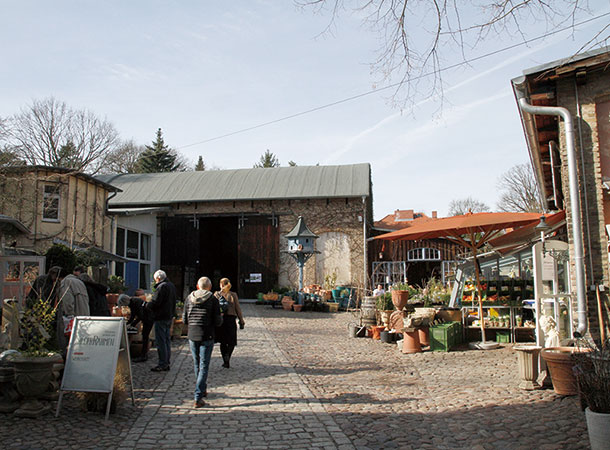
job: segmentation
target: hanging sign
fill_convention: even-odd
[[[76,317],[68,348],[56,414],[58,416],[64,391],[109,393],[106,417],[108,417],[111,398],[114,386],[114,380],[119,360],[121,367],[128,379],[131,389],[132,402],[134,402],[132,378],[127,335],[124,317]]]

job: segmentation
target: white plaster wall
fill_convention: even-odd
[[[348,284],[352,281],[351,266],[351,255],[348,234],[339,232],[328,232],[324,233],[320,233],[319,237],[316,241],[316,249],[321,252],[316,257],[316,278],[320,283],[324,282],[325,276],[336,273],[337,277],[337,284]]]

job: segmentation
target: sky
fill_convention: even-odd
[[[112,122],[123,139],[149,145],[160,127],[167,144],[185,155],[194,165],[200,154],[208,166],[225,169],[251,168],[266,150],[273,152],[284,166],[291,160],[299,165],[371,163],[375,220],[400,209],[410,209],[430,215],[433,210],[446,216],[450,201],[471,196],[496,210],[499,195],[498,178],[513,165],[530,162],[510,82],[526,69],[572,55],[610,21],[610,15],[589,24],[443,72],[443,98],[426,96],[429,80],[420,81],[413,102],[398,109],[371,68],[379,47],[378,36],[362,24],[362,16],[346,10],[331,24],[331,14],[297,6],[291,1],[252,0],[171,2],[154,0],[110,1],[0,1],[0,41],[2,45],[0,73],[0,117],[7,117],[30,105],[33,100],[54,97],[75,108],[87,109]],[[466,50],[466,58],[476,57],[519,43],[519,36],[508,33]],[[608,0],[589,0],[589,10],[578,14],[582,20],[610,12]],[[533,19],[523,26],[528,38],[546,33],[548,29]],[[372,94],[285,120],[277,120],[372,91]],[[448,66],[461,57],[447,52],[440,62]]]

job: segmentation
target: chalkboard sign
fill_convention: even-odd
[[[67,352],[56,416],[59,414],[63,392],[68,391],[109,393],[106,417],[108,417],[115,376],[119,359],[123,359],[121,366],[126,369],[131,390],[132,403],[134,402],[132,378],[127,335],[125,321],[123,317],[76,317]]]

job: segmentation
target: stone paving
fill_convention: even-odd
[[[82,411],[74,394],[66,394],[59,419],[51,415],[36,419],[19,419],[9,415],[0,415],[0,448],[36,449],[51,448],[93,448],[144,449],[148,448],[359,449],[395,448],[554,449],[588,448],[585,423],[576,398],[556,396],[551,390],[523,391],[518,388],[516,356],[510,346],[492,351],[429,352],[412,355],[399,354],[395,345],[348,337],[347,326],[354,319],[350,313],[289,312],[246,303],[243,307],[247,329],[239,331],[238,342],[229,370],[222,368],[219,348],[215,349],[210,370],[207,406],[201,409],[193,409],[194,373],[186,339],[174,341],[171,371],[159,373],[149,372],[156,359],[155,351],[151,361],[133,365],[136,406],[124,402],[106,424],[102,414]]]

